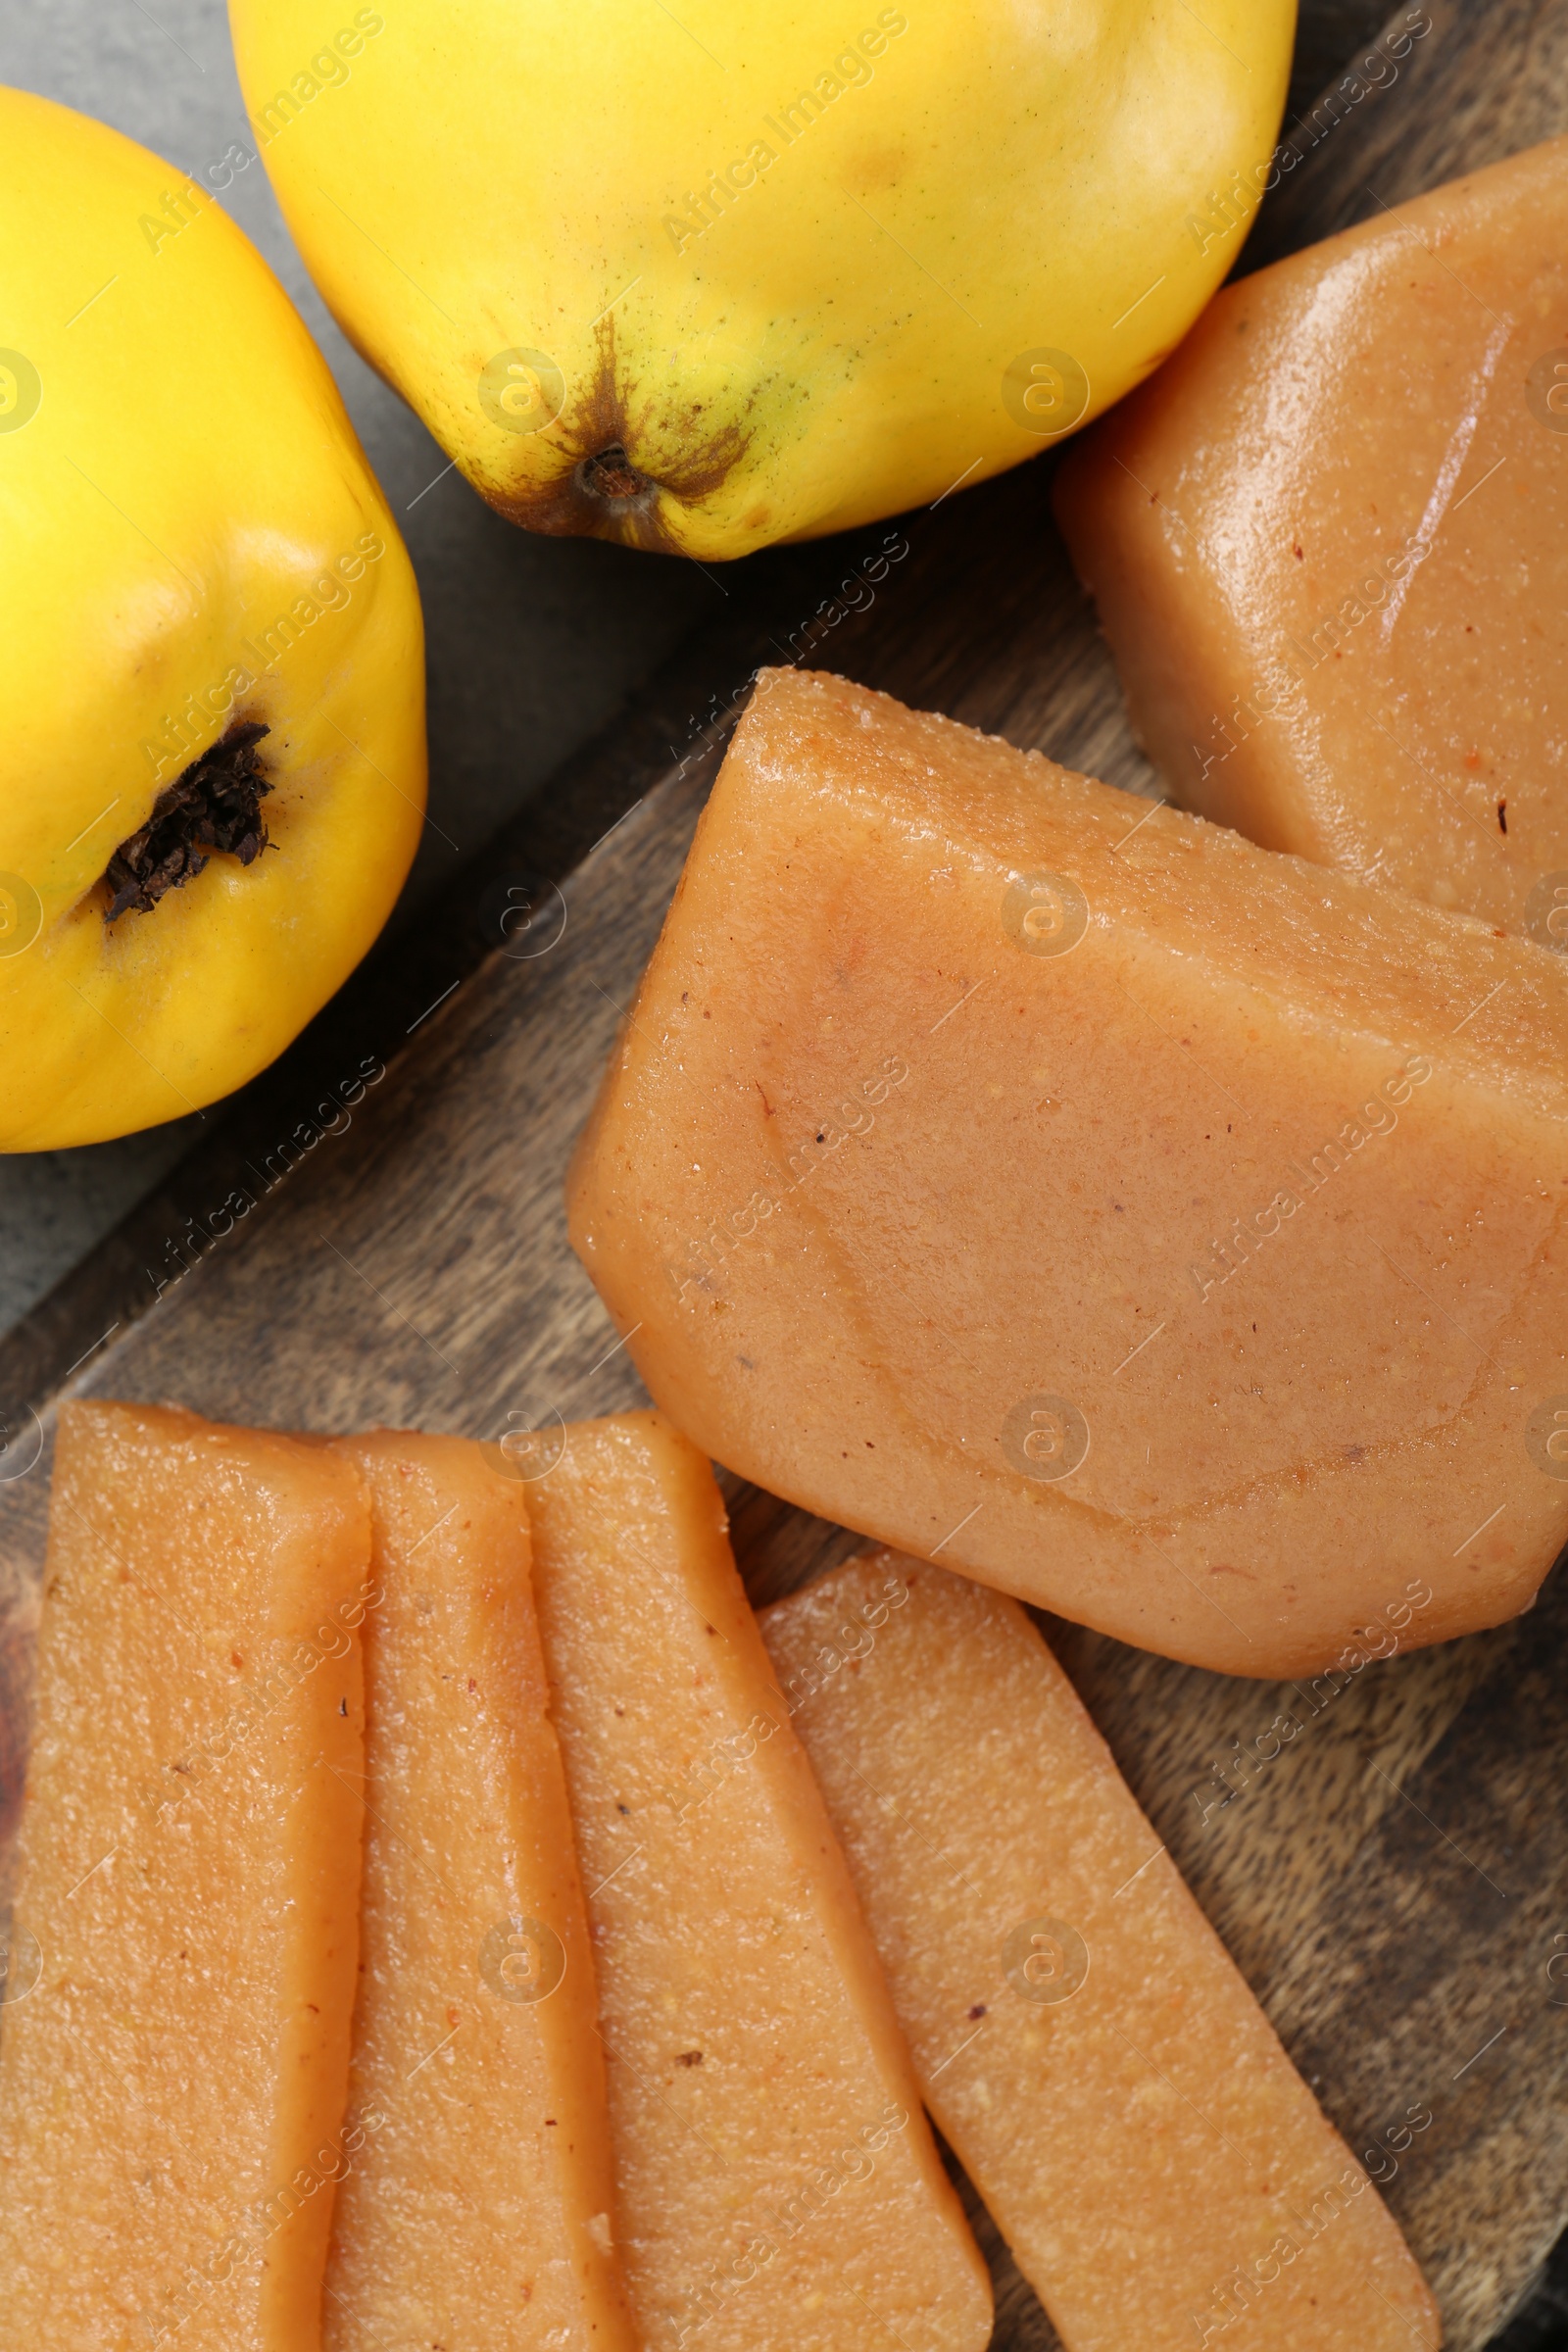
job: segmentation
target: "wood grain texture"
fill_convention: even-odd
[[[1282,133],[1301,159],[1267,202],[1242,265],[1248,270],[1471,171],[1568,129],[1568,16],[1558,0],[1410,0],[1391,13],[1379,41],[1359,46],[1311,108],[1299,109]],[[1374,83],[1383,69],[1358,70],[1370,46],[1396,67],[1396,78],[1382,88]],[[1401,59],[1394,56],[1397,36],[1420,19],[1430,24]]]
[[[339,1431],[381,1420],[484,1436],[641,1400],[624,1350],[565,1244],[561,1176],[614,1032],[660,925],[738,696],[757,661],[800,655],[1139,791],[1154,784],[1129,733],[1112,669],[1049,518],[1049,460],[888,527],[738,570],[723,622],[649,690],[624,725],[574,761],[558,810],[528,818],[461,878],[416,933],[381,954],[304,1041],[102,1251],[0,1348],[0,1838],[14,1819],[24,1753],[28,1643],[43,1544],[49,1449],[30,1470],[32,1401],[47,1433],[60,1393],[176,1400],[216,1417]],[[1335,2121],[1365,2151],[1413,2104],[1433,2111],[1386,2191],[1441,2296],[1454,2352],[1476,2352],[1525,2293],[1568,2211],[1568,1833],[1560,1801],[1568,1760],[1568,1585],[1560,1571],[1519,1625],[1360,1672],[1332,1696],[1202,1675],[1058,1623],[1047,1626],[1143,1802]],[[1437,1],[1396,82],[1347,108],[1270,201],[1243,267],[1568,125],[1568,0]],[[852,1549],[854,1539],[726,1478],[737,1550],[757,1600],[773,1598]],[[482,951],[474,914],[485,888],[521,869],[561,881],[564,931],[530,959]],[[976,2217],[999,2278],[999,2348],[1041,2352],[1055,2339],[981,2214]],[[892,536],[903,545],[868,610],[849,612],[838,585]],[[1271,1760],[1256,1753],[1279,1717],[1298,1726]]]

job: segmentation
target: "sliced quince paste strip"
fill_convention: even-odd
[[[728,1546],[724,1512],[707,1461],[657,1413],[569,1426],[559,1463],[529,1486],[537,1601],[595,1939],[626,2277],[640,2329],[649,2347],[696,2343],[714,2352],[829,2352],[850,2342],[890,2352],[979,2352],[992,2324],[989,2280],[934,2149],[881,1971],[808,1766],[786,1717]]]
[[[1568,1535],[1568,1464],[1551,1459],[1568,1392],[1568,959],[1299,860],[841,680],[765,671],[734,736],[572,1173],[571,1236],[655,1399],[709,1455],[777,1496],[1150,1649],[1257,1678],[1318,1671],[1413,1587],[1412,1643],[1494,1625],[1527,1605]]]
[[[814,1766],[888,1975],[925,2097],[1070,2352],[1187,2352],[1215,2341],[1270,2352],[1428,2352],[1441,2340],[1435,2306],[1397,2229],[1361,2167],[1319,2109],[1130,1792],[1066,1677],[1017,1604],[940,1569],[886,1551],[859,1558],[761,1615],[785,1705]]]
[[[364,2146],[369,2120],[344,2114],[357,1956],[364,1746],[360,1626],[369,1598],[369,1521],[362,1479],[348,1461],[281,1436],[212,1425],[187,1412],[118,1403],[74,1403],[60,1413],[38,1660],[35,1732],[23,1816],[0,2043],[0,2280],[9,2339],[35,2352],[174,2341],[186,2352],[306,2352],[318,2342],[323,2271],[336,2185]]]
[[[366,1619],[366,1833],[361,1982],[355,2028],[350,2102],[380,2125],[341,2189],[327,2273],[323,2333],[328,2352],[375,2352],[401,2344],[547,2344],[570,2352],[632,2352],[633,2337],[613,2251],[613,2194],[593,1971],[559,1745],[551,1725],[531,1590],[526,1490],[468,1440],[381,1431],[337,1444],[370,1491],[377,1604]]]

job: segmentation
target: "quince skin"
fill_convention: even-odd
[[[255,134],[300,248],[335,317],[491,503],[519,523],[714,559],[858,524],[1012,466],[1118,399],[1172,350],[1231,266],[1270,170],[1294,35],[1296,0],[919,1],[862,8],[859,0],[582,0],[565,10],[539,0],[403,0],[326,30],[317,0],[229,0],[237,58]]]
[[[0,243],[7,257],[0,356],[0,1150],[20,1151],[95,1142],[190,1112],[231,1090],[273,1058],[348,974],[387,916],[417,844],[425,790],[421,616],[410,562],[318,352],[269,268],[208,193],[110,128],[43,99],[0,89]]]

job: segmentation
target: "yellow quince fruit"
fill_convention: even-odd
[[[410,0],[345,15],[334,32],[315,0],[229,0],[239,71],[256,138],[304,259],[344,330],[413,406],[484,498],[520,524],[713,559],[842,528],[915,506],[1017,464],[1117,400],[1170,352],[1229,269],[1270,172],[1293,43],[1296,0],[943,0],[862,8],[858,0],[579,0],[567,9],[540,0]]]
[[[211,196],[107,126],[36,96],[0,89],[0,1150],[23,1151],[98,1141],[184,1114],[230,1091],[273,1058],[355,966],[391,909],[418,839],[425,790],[421,616],[411,564],[320,355],[270,269]]]

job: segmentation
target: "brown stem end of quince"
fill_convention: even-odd
[[[622,443],[614,442],[581,461],[576,470],[579,490],[589,499],[613,509],[646,508],[654,503],[658,486],[631,462]]]

